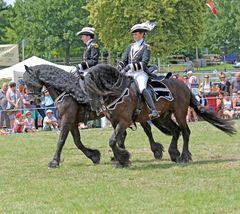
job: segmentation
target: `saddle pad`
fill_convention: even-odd
[[[158,80],[150,80],[148,84],[151,88],[154,93],[155,100],[157,101],[161,98],[165,99],[169,101],[175,100],[174,99],[171,92],[168,87],[168,86],[163,83],[162,81]]]

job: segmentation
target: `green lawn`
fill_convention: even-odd
[[[110,162],[111,153],[107,142],[113,129],[89,129],[81,131],[83,142],[90,147],[100,149],[102,156],[101,163],[95,166],[81,153],[74,146],[70,135],[63,151],[61,168],[49,170],[46,166],[51,159],[55,149],[58,132],[45,132],[0,136],[0,213],[103,213],[188,213],[240,213],[240,133],[231,137],[219,131],[205,122],[190,123],[191,132],[190,147],[194,161],[189,164],[179,165],[171,162],[166,151],[162,161],[154,160],[147,141],[140,127],[134,132],[129,130],[126,145],[131,154],[131,167],[124,169],[115,169]],[[154,129],[155,138],[162,143],[167,151],[170,139]],[[240,131],[240,119],[235,126]],[[179,145],[182,146],[182,139]]]

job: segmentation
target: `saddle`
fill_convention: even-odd
[[[167,85],[162,82],[164,79],[168,79],[170,78],[172,74],[171,73],[164,76],[157,76],[149,78],[147,85],[147,88],[146,88],[150,94],[154,102],[160,101],[159,100],[160,98],[164,99],[168,101],[170,101],[174,100],[174,99],[170,90]],[[138,98],[137,106],[132,118],[133,118],[134,124],[136,120],[141,111],[142,107],[142,102],[145,102],[135,82],[135,86],[138,92],[137,94]]]

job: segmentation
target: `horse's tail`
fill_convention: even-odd
[[[231,121],[224,120],[220,118],[219,119],[216,115],[205,108],[198,102],[193,93],[191,93],[190,104],[190,105],[194,110],[198,116],[202,118],[206,121],[210,123],[217,128],[226,133],[230,135],[234,134],[237,132],[235,128],[233,126],[233,122]]]

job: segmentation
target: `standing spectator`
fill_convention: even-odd
[[[50,109],[49,108],[46,112],[46,115],[43,121],[43,130],[46,131],[58,130],[58,127],[57,120],[53,115],[53,111]]]
[[[13,128],[13,124],[15,119],[15,112],[18,111],[21,102],[21,100],[22,102],[20,93],[16,88],[16,83],[14,82],[10,82],[9,85],[9,87],[6,93],[6,97],[8,102],[7,104],[7,108],[5,109],[9,110],[8,114],[9,114],[10,123],[10,127]]]
[[[191,84],[195,82],[194,77],[193,75],[192,77],[192,71],[188,71],[187,74],[189,75],[184,75],[184,80],[183,80],[184,82],[189,88],[191,91]],[[193,122],[197,120],[197,118],[196,114],[193,109],[194,108],[188,107],[188,111],[186,120],[188,121],[186,122]],[[191,83],[189,82],[190,80],[191,82]],[[190,79],[191,76],[191,81]]]
[[[13,129],[13,133],[22,133],[23,131],[24,126],[24,122],[22,117],[22,113],[18,112],[18,114],[17,112],[15,117],[17,118],[14,120]]]
[[[200,84],[200,87],[203,88],[203,92],[206,93],[210,93],[212,89],[212,82],[209,81],[209,75],[206,74],[204,77],[204,81]]]
[[[237,93],[237,97],[233,99],[233,109],[235,113],[236,118],[240,118],[240,89]]]
[[[240,91],[240,72],[239,72],[235,74],[235,78],[232,83],[232,94],[233,96],[237,96],[237,92]]]
[[[35,122],[34,119],[31,117],[32,115],[31,111],[27,111],[25,115],[26,115],[26,119],[24,121],[24,131],[27,132],[34,132],[36,131],[35,124],[34,126]]]
[[[219,77],[220,81],[220,83],[218,85],[218,90],[223,92],[227,92],[230,96],[231,92],[231,84],[227,79],[226,81],[226,77],[224,73],[221,73]]]
[[[198,83],[197,78],[198,77],[194,76],[192,71],[191,70],[187,72],[188,78],[188,87],[191,89],[192,84],[197,84]]]
[[[44,103],[45,109],[51,109],[53,114],[55,118],[57,118],[57,114],[55,104],[54,106],[54,102],[51,97],[47,89],[46,89],[43,91],[44,95]]]
[[[230,98],[228,93],[226,92],[225,91],[223,102],[223,109],[224,107],[223,112],[223,116],[224,116],[231,119],[232,117],[233,119],[234,112],[232,104],[232,100]]]
[[[6,83],[3,83],[2,88],[0,92],[0,130],[3,126],[3,125],[5,121],[6,128],[10,128],[10,120],[6,110],[7,106],[7,101],[8,103],[6,96],[6,95],[8,88],[8,83],[4,82]]]

